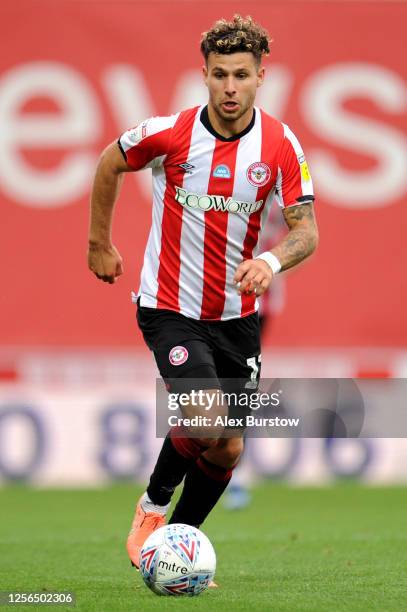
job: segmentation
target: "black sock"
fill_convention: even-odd
[[[180,498],[168,523],[183,523],[198,527],[202,524],[219,499],[226,488],[232,476],[232,469],[220,467],[209,462],[201,455],[187,473],[185,478],[183,490]]]
[[[181,483],[188,470],[196,460],[196,455],[191,451],[190,456],[185,456],[187,453],[182,454],[176,449],[175,444],[183,450],[182,443],[192,446],[194,441],[185,440],[180,438],[172,440],[169,433],[165,439],[147,488],[147,493],[152,502],[155,504],[164,506],[169,503],[176,487]],[[201,452],[206,449],[197,447],[196,453]]]

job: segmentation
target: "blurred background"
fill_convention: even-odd
[[[271,32],[272,52],[265,62],[267,76],[256,103],[291,127],[303,145],[313,177],[321,239],[319,249],[309,261],[282,276],[264,303],[263,377],[402,378],[407,376],[406,258],[407,252],[407,99],[405,26],[407,14],[406,2],[299,1],[213,2],[154,0],[146,1],[3,0],[0,7],[0,223],[3,268],[0,308],[0,483],[22,480],[37,485],[93,486],[119,479],[145,480],[162,442],[155,438],[155,364],[137,328],[130,292],[137,289],[151,214],[150,170],[127,176],[115,214],[113,241],[124,258],[125,274],[114,287],[99,282],[87,269],[88,198],[99,153],[125,129],[152,115],[165,115],[207,100],[206,90],[201,77],[200,34],[218,18],[250,14]],[[247,483],[264,476],[302,483],[325,483],[339,477],[356,477],[367,482],[405,481],[406,440],[280,440],[250,440],[241,470]],[[276,207],[264,238],[272,244],[281,234],[281,215]]]

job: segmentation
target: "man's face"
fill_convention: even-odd
[[[242,52],[230,54],[216,54],[211,52],[208,58],[207,65],[203,67],[204,78],[209,91],[209,101],[214,110],[223,121],[237,121],[253,107],[257,88],[262,84],[264,77],[264,68],[257,65],[253,54],[249,52]]]

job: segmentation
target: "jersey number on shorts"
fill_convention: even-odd
[[[247,364],[251,369],[250,380],[245,384],[245,388],[257,389],[259,377],[260,368],[261,360],[261,353],[260,355],[248,358],[247,359]]]

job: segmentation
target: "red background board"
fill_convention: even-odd
[[[301,2],[247,3],[149,2],[94,2],[2,2],[0,9],[0,131],[3,135],[0,156],[1,243],[3,256],[0,333],[1,345],[42,346],[102,345],[129,346],[142,342],[135,324],[135,308],[130,301],[130,290],[136,290],[151,216],[149,197],[139,180],[128,175],[117,207],[114,225],[114,241],[124,258],[125,274],[115,286],[100,283],[86,269],[86,248],[89,192],[93,173],[82,166],[85,177],[75,192],[72,181],[55,188],[55,201],[41,202],[41,191],[47,183],[41,173],[61,172],[62,165],[82,154],[90,156],[86,163],[92,170],[103,147],[142,118],[139,113],[148,106],[149,114],[168,114],[174,111],[175,95],[188,71],[198,71],[202,61],[199,52],[199,36],[218,16],[230,16],[232,12],[250,13],[268,28],[273,38],[272,53],[265,63],[272,84],[274,67],[283,67],[290,84],[279,118],[290,125],[301,141],[313,174],[321,242],[314,257],[287,276],[287,306],[273,328],[273,344],[283,346],[405,346],[407,342],[407,278],[405,273],[407,212],[405,204],[407,171],[402,178],[399,167],[407,167],[406,141],[407,113],[407,88],[405,80],[405,29],[407,6],[401,3]],[[39,69],[49,63],[74,76],[72,89],[61,81],[65,94],[85,109],[75,137],[70,142],[61,107],[52,96],[39,93],[18,99],[18,85],[29,80],[35,92]],[[324,99],[312,109],[320,76],[329,71],[336,87],[335,69],[344,66],[343,89],[351,81],[350,92],[338,101],[343,116],[356,123],[342,141],[321,128]],[[130,100],[118,86],[117,68],[126,65],[127,75],[138,69],[146,102],[142,100],[137,89]],[[374,192],[354,198],[352,177],[362,178],[367,172],[385,177]],[[338,169],[330,188],[319,167],[320,153],[330,156],[332,167]],[[366,80],[357,78],[357,67],[366,72],[367,91],[376,90],[377,94],[357,93],[357,87]],[[383,169],[385,146],[395,155],[389,162],[388,179]],[[358,129],[358,120],[371,127],[371,141]],[[41,130],[41,121],[55,117],[55,129]],[[30,186],[30,171],[40,177],[42,187]],[[87,123],[95,130],[85,130],[81,140],[81,121]],[[17,141],[13,141],[13,125],[20,123]],[[16,159],[19,172],[5,162]],[[85,102],[81,102],[78,90],[85,90]],[[358,145],[358,139],[369,142],[364,148]],[[133,98],[134,118],[130,118]]]

